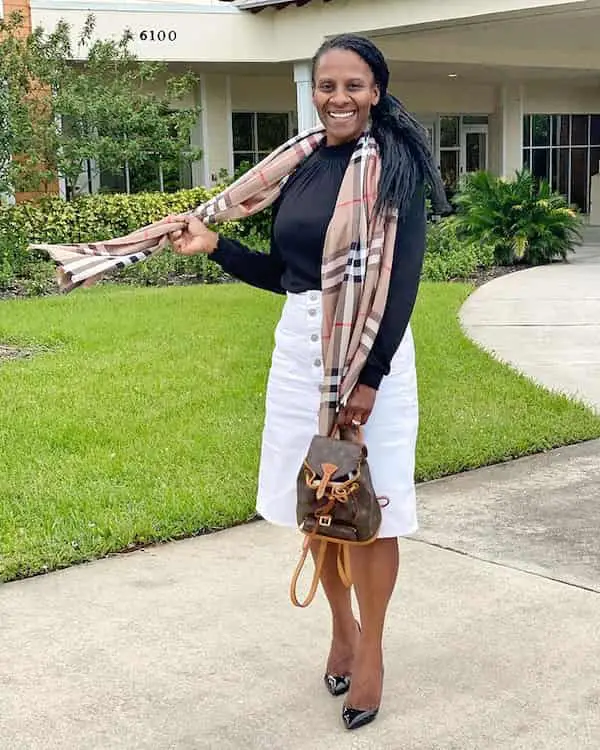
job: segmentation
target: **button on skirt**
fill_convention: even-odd
[[[318,431],[318,417],[323,370],[321,340],[321,294],[318,290],[288,295],[275,335],[275,345],[267,388],[265,421],[262,444],[257,505],[257,511],[266,520],[275,524],[297,528],[296,513],[296,479],[312,438]],[[413,338],[409,327],[391,365],[391,373],[382,380],[369,421],[363,430],[369,453],[369,463],[376,494],[389,498],[389,503],[382,511],[383,518],[379,538],[409,535],[418,530],[414,479],[415,453],[418,425],[418,401]]]

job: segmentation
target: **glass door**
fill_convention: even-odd
[[[488,163],[488,129],[487,125],[464,125],[462,130],[461,149],[461,164],[460,168],[461,174],[468,174],[479,171],[486,170]]]
[[[439,163],[441,175],[448,199],[450,200],[458,187],[458,183],[460,174],[461,148],[460,144],[461,122],[461,117],[457,115],[439,117]]]

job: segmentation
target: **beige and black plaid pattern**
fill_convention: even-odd
[[[381,166],[377,144],[369,133],[365,133],[359,141],[344,177],[326,237],[322,264],[324,381],[322,387],[319,429],[322,435],[331,434],[339,407],[345,402],[354,388],[376,337],[386,305],[397,229],[397,211],[375,214]],[[292,138],[220,194],[191,212],[208,224],[241,219],[259,212],[273,203],[280,194],[282,185],[298,166],[319,147],[326,133],[320,126]],[[58,264],[58,278],[61,291],[68,292],[81,285],[89,286],[111,271],[145,260],[169,246],[168,234],[184,226],[163,220],[122,237],[104,242],[64,245],[35,244],[31,246],[46,251]]]

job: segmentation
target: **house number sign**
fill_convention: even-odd
[[[174,42],[177,38],[177,33],[175,30],[153,29],[144,29],[139,34],[139,39],[143,42],[163,42],[167,41]]]

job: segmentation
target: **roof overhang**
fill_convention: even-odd
[[[272,7],[279,10],[289,6],[295,6],[300,7],[308,4],[312,0],[221,0],[221,2],[234,2],[235,6],[242,10],[247,10],[256,13],[266,8]],[[323,2],[330,2],[330,0],[323,0]]]

